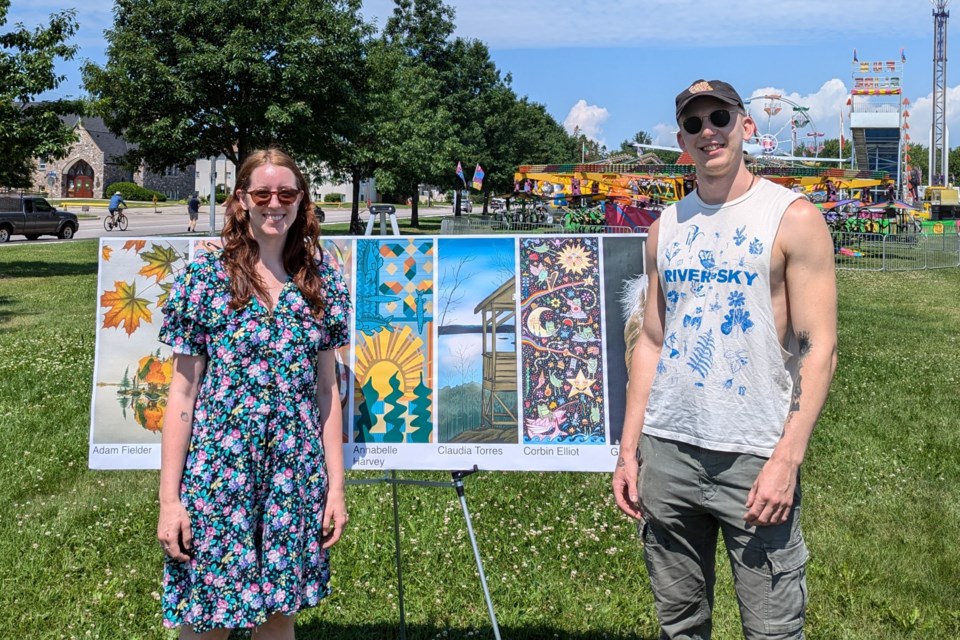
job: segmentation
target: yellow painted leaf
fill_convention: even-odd
[[[141,252],[140,257],[146,264],[139,272],[140,275],[154,278],[159,282],[174,272],[174,266],[180,259],[179,253],[172,247],[153,244],[150,251]]]
[[[104,246],[102,250],[102,260],[106,262],[109,261],[113,250],[112,246]]]
[[[161,293],[158,298],[155,305],[155,309],[161,309],[166,302],[169,297],[170,291],[173,285],[173,281],[169,281],[171,282],[160,283]]]
[[[146,242],[145,240],[130,240],[125,243],[122,249],[126,251],[133,250],[134,252],[138,252],[145,246]]]
[[[137,330],[142,321],[151,322],[152,314],[149,308],[150,300],[136,297],[136,285],[132,282],[115,281],[115,291],[105,291],[100,297],[100,305],[108,309],[105,315],[103,328],[123,328],[129,336]]]

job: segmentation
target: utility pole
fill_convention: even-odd
[[[946,125],[946,78],[947,56],[947,23],[950,13],[945,9],[950,0],[930,0],[933,5],[934,29],[933,84],[933,113],[928,167],[928,185],[937,184],[941,177],[944,186],[949,175],[948,158],[949,152]]]

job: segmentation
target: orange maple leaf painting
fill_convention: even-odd
[[[155,278],[159,282],[174,272],[174,264],[180,260],[180,254],[172,247],[166,247],[154,244],[150,251],[141,252],[140,257],[146,264],[138,273],[143,276]]]
[[[115,281],[115,291],[105,291],[100,298],[100,305],[108,309],[104,318],[103,328],[123,327],[128,336],[138,329],[142,321],[151,322],[152,314],[149,308],[150,300],[136,297],[136,284],[119,281]]]
[[[134,252],[138,252],[145,246],[146,242],[145,240],[130,240],[125,243],[123,247],[124,251],[133,250]]]
[[[110,246],[106,244],[102,249],[102,258],[104,262],[108,262],[114,249]]]

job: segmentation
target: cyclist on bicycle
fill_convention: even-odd
[[[116,191],[111,198],[108,208],[111,217],[115,217],[116,213],[121,209],[121,204],[124,208],[128,207],[122,196],[121,191]]]

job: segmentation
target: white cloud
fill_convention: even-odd
[[[590,139],[605,144],[602,138],[602,124],[608,120],[610,114],[606,108],[595,105],[588,105],[585,99],[580,99],[570,110],[564,121],[563,125],[566,131],[572,134],[576,128]]]
[[[842,80],[835,78],[827,81],[815,92],[804,95],[777,87],[764,87],[756,89],[746,97],[748,109],[756,122],[760,133],[776,136],[780,144],[780,152],[790,153],[794,137],[798,146],[803,144],[812,145],[815,139],[821,143],[825,139],[839,137],[840,113],[844,114],[846,132],[845,137],[849,139],[846,102],[849,96],[849,90]],[[796,127],[791,127],[791,119],[800,124]]]
[[[673,147],[677,147],[677,140],[676,135],[678,128],[676,124],[671,123],[669,124],[659,123],[653,127],[651,135],[653,144],[657,145]]]
[[[776,87],[761,87],[742,94],[749,112],[757,123],[759,133],[774,136],[780,145],[778,149],[780,153],[790,153],[794,134],[789,120],[797,114],[806,114],[809,123],[797,128],[795,132],[798,146],[805,142],[812,144],[815,139],[821,143],[825,139],[838,137],[841,111],[846,121],[848,109],[846,103],[850,93],[843,81],[835,78],[827,81],[815,92],[803,95]],[[654,125],[652,136],[655,144],[675,146],[677,126],[673,122]],[[847,129],[845,136],[849,140],[849,122],[844,122]],[[823,134],[818,136],[808,135],[812,133]]]
[[[912,143],[922,145],[929,148],[932,122],[933,118],[933,101],[932,92],[918,99],[906,107],[910,115],[908,120],[910,127],[909,131]],[[946,98],[946,111],[945,115],[948,139],[948,146],[956,147],[960,142],[960,86],[947,87]]]

